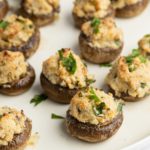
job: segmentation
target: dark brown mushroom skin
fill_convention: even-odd
[[[93,47],[89,44],[90,40],[85,34],[81,32],[80,36],[79,37],[79,42],[81,55],[88,61],[92,63],[98,64],[103,63],[109,63],[115,60],[120,54],[122,50],[123,46],[123,42],[119,45],[121,46],[116,49],[111,48],[107,47],[109,48],[102,48],[94,47],[93,45]]]
[[[23,132],[19,134],[14,135],[13,139],[12,141],[7,144],[9,145],[0,145],[0,150],[23,150],[25,148],[28,141],[31,135],[32,125],[31,121],[28,119],[25,121],[25,128]]]
[[[40,77],[42,88],[43,88],[45,93],[49,98],[49,99],[59,103],[65,104],[69,104],[73,96],[80,90],[82,89],[70,89],[66,87],[62,87],[59,85],[55,85],[50,82],[44,75],[42,72]]]
[[[56,13],[57,15],[60,11],[60,7],[57,7],[59,8],[53,10],[53,12],[45,15],[41,15],[29,14],[26,10],[25,5],[24,7],[25,0],[22,0],[21,5],[21,9],[19,10],[19,14],[20,13],[25,17],[29,18],[39,27],[45,26],[53,22],[56,18]]]
[[[38,28],[36,27],[34,32],[33,34],[27,42],[23,43],[20,45],[16,47],[17,46],[7,47],[1,47],[0,45],[0,51],[7,50],[5,49],[12,51],[18,51],[23,53],[26,59],[32,56],[37,50],[39,46],[40,40],[40,33]]]
[[[104,124],[93,125],[89,123],[83,123],[79,121],[72,116],[70,115],[69,111],[67,111],[66,120],[65,122],[68,133],[72,135],[72,136],[84,141],[93,143],[96,142],[101,142],[105,140],[106,140],[112,136],[117,132],[121,125],[123,121],[123,115],[121,111],[112,121],[111,121],[106,124],[102,125]]]
[[[14,96],[19,95],[25,92],[30,89],[33,84],[35,80],[35,72],[33,68],[31,68],[33,67],[29,65],[27,70],[27,74],[19,79],[18,81],[15,81],[12,83],[0,85],[0,93],[6,95],[10,96]]]
[[[9,9],[7,0],[4,0],[0,2],[0,20],[2,20],[4,16],[5,16],[8,11],[8,9]]]
[[[93,19],[93,16],[92,18],[90,17],[79,17],[74,13],[72,13],[75,24],[76,27],[80,29],[81,27],[84,23]],[[109,17],[115,17],[115,11],[112,7],[111,5],[108,10],[108,11],[107,15],[102,18],[99,19],[103,19]]]
[[[129,93],[124,93],[122,92],[120,96],[116,96],[114,89],[112,89],[108,84],[107,88],[108,86],[108,91],[112,93],[116,98],[120,98],[127,102],[136,102],[142,100],[142,98],[136,97],[134,97],[128,94]],[[147,96],[146,94],[145,97]]]
[[[120,9],[116,9],[116,17],[123,18],[129,18],[137,16],[143,12],[147,6],[149,1],[147,0],[143,0],[136,3],[136,4],[125,6],[125,7]]]

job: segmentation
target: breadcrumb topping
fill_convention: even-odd
[[[12,141],[15,134],[19,134],[23,132],[24,131],[26,118],[24,114],[23,115],[23,111],[19,111],[15,109],[7,107],[1,107],[0,110],[0,145],[8,145],[8,143]]]
[[[59,7],[59,0],[25,0],[24,2],[24,6],[26,9],[26,10],[29,14],[40,15],[46,15],[52,13],[53,13],[53,11]]]
[[[99,24],[95,27],[93,24],[94,19],[91,21],[84,23],[82,27],[82,31],[84,35],[86,35],[89,41],[89,45],[92,47],[105,48],[114,48],[114,49],[118,48],[122,45],[123,41],[123,34],[121,29],[117,27],[113,19],[111,18],[106,18],[108,19],[99,20]]]
[[[112,0],[112,5],[115,9],[119,9],[124,7],[127,6],[133,5],[143,0]]]
[[[20,52],[3,51],[1,52],[0,53],[0,85],[7,84],[8,82],[8,84],[18,80],[27,73],[27,62],[26,64],[25,59],[22,53]]]
[[[128,64],[125,57],[120,57],[111,70],[106,79],[107,84],[114,90],[116,95],[119,96],[123,93],[127,94],[133,97],[136,97],[141,98],[148,94],[150,94],[150,62],[147,58],[144,62],[140,61],[143,60],[139,57],[137,57],[133,58],[132,63]]]
[[[110,0],[76,0],[74,4],[73,13],[77,15],[79,17],[92,18],[94,17],[103,18],[108,15],[110,6]]]
[[[96,124],[94,125],[100,124],[104,124],[113,120],[120,111],[118,111],[118,108],[120,101],[116,101],[116,100],[112,95],[111,93],[107,94],[101,90],[95,89],[91,87],[91,88],[86,89],[85,91],[81,91],[79,92],[72,98],[70,106],[70,115],[77,119],[79,121],[85,123]]]
[[[32,36],[35,31],[35,27],[32,21],[26,18],[21,17],[21,16],[12,15],[8,17],[4,20],[3,21],[5,24],[6,25],[2,28],[0,28],[0,33],[1,31],[0,38],[0,47],[6,48],[5,47],[9,48],[19,46],[22,44],[23,44],[29,40]]]
[[[51,83],[56,84],[57,84],[63,87],[67,87],[71,89],[78,88],[76,89],[85,87],[89,84],[87,83],[90,82],[93,80],[93,76],[89,75],[87,69],[85,65],[77,55],[73,53],[74,52],[69,49],[62,49],[62,50],[58,52],[53,56],[52,56],[43,63],[43,68],[42,72],[44,75]],[[74,68],[74,72],[69,72],[69,70],[66,70],[70,67]],[[61,61],[59,52],[63,52],[62,53],[64,60],[62,60]],[[66,66],[64,66],[65,61],[68,60],[69,58],[70,60],[71,61],[66,63]],[[72,59],[71,60],[70,57],[71,55],[74,60],[74,63]]]

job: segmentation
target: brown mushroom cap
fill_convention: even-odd
[[[28,118],[25,123],[25,129],[22,133],[14,135],[13,139],[12,141],[7,144],[9,145],[0,145],[0,150],[23,150],[26,145],[28,140],[29,140],[31,134],[32,126],[31,122]]]
[[[29,18],[39,27],[45,26],[51,23],[55,20],[56,16],[56,13],[57,15],[60,11],[60,7],[59,6],[56,10],[55,8],[52,13],[49,13],[45,15],[41,15],[29,14],[26,10],[25,6],[24,5],[25,1],[24,3],[25,0],[22,0],[21,4],[21,8],[19,12],[20,13],[25,17],[28,17]]]
[[[109,138],[115,134],[117,132],[121,125],[123,121],[123,114],[121,113],[118,114],[112,121],[107,123],[108,124],[104,124],[92,125],[93,124],[79,122],[79,121],[70,115],[69,111],[67,111],[66,121],[66,125],[68,133],[70,133],[72,136],[84,141],[89,142],[100,142],[105,140]]]
[[[8,10],[8,4],[7,0],[4,0],[0,2],[0,20],[3,19],[3,18],[6,14]]]
[[[137,16],[143,12],[147,6],[149,1],[147,0],[142,0],[140,1],[135,4],[126,6],[120,9],[116,9],[116,16],[120,18],[129,18]]]
[[[22,43],[21,45],[16,47],[17,46],[12,46],[11,48],[7,47],[0,47],[0,51],[7,50],[5,49],[12,51],[19,51],[23,53],[25,57],[25,58],[29,58],[30,57],[35,53],[39,46],[40,40],[40,33],[38,28],[36,28],[35,31],[32,36],[26,43]]]
[[[80,29],[83,24],[88,21],[92,20],[94,18],[88,17],[79,17],[74,13],[72,13],[75,24],[76,27]],[[99,19],[103,19],[109,17],[115,17],[115,11],[112,7],[111,5],[108,10],[108,12],[106,16],[102,18]]]
[[[27,70],[27,74],[24,76],[18,81],[14,81],[13,83],[9,84],[0,85],[0,93],[11,96],[14,96],[19,95],[25,92],[33,85],[35,78],[35,72],[33,68],[31,68],[33,67],[29,65]]]
[[[64,87],[59,86],[61,85],[56,85],[52,84],[41,72],[41,78],[40,76],[41,84],[46,94],[49,98],[49,99],[59,103],[63,103],[66,104],[70,103],[71,98],[79,91],[77,90],[81,90],[79,89],[71,89]]]
[[[116,49],[110,48],[105,48],[91,47],[90,43],[89,45],[89,41],[88,37],[87,37],[81,32],[80,36],[79,37],[79,41],[81,54],[84,58],[90,62],[98,64],[102,63],[106,63],[114,61],[120,54],[122,50],[123,46],[123,43],[121,43],[120,47]]]

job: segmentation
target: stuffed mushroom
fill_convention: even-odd
[[[101,18],[113,17],[115,16],[115,12],[112,6],[111,7],[111,3],[110,0],[75,0],[73,11],[73,16],[75,23],[76,27],[81,28],[82,24],[86,22],[91,20],[96,17],[96,18],[103,19]]]
[[[28,17],[38,26],[44,26],[48,24],[49,24],[55,20],[58,15],[60,8],[59,0],[23,0],[22,3],[21,13],[26,17]]]
[[[43,63],[43,69],[41,75],[41,84],[45,92],[51,100],[61,103],[69,103],[71,99],[77,92],[77,91],[82,89],[86,87],[93,82],[94,82],[93,76],[89,75],[87,69],[85,65],[77,55],[73,53],[70,49],[61,49],[63,50],[59,50],[54,56],[52,56]]]
[[[120,57],[116,63],[114,65],[111,70],[106,79],[106,83],[117,98],[118,96],[126,101],[130,101],[132,102],[137,101],[150,94],[150,62],[148,58],[146,56],[142,55],[139,49],[134,49],[133,52],[129,56],[125,57]]]
[[[12,96],[21,94],[26,91],[31,87],[34,82],[35,78],[35,74],[34,70],[31,65],[30,65],[26,62],[25,61],[23,54],[19,52],[3,51],[1,52],[0,53],[0,93]]]
[[[0,0],[0,19],[1,21],[6,14],[8,10],[8,5],[7,0]],[[0,24],[1,24],[1,23],[0,22]]]
[[[142,39],[140,39],[138,43],[139,47],[139,49],[140,49],[142,54],[146,56],[150,57],[150,34],[145,35]]]
[[[142,13],[145,9],[148,4],[149,1],[147,0],[110,0],[112,1],[112,5],[113,7],[116,11],[116,16],[122,18],[129,18],[134,17]]]
[[[29,119],[24,115],[23,111],[19,111],[13,108],[5,107],[1,107],[0,110],[0,150],[23,150],[26,146],[31,134],[32,127],[32,123],[31,123],[30,119]]]
[[[123,103],[119,100],[114,98],[111,94],[107,94],[104,92],[100,90],[91,87],[81,91],[80,91],[72,98],[69,110],[68,109],[65,123],[66,121],[66,126],[67,130],[72,136],[84,141],[91,142],[100,142],[106,140],[112,136],[117,132],[121,125],[123,121],[123,117],[122,108]]]
[[[115,60],[120,54],[122,50],[123,46],[123,37],[122,30],[116,26],[116,25],[113,19],[111,18],[109,18],[101,20],[97,18],[95,18],[91,21],[87,22],[83,24],[79,38],[79,42],[81,54],[85,59],[93,63],[99,64],[102,63],[107,63]]]
[[[21,16],[12,15],[1,21],[2,26],[0,26],[0,32],[1,30],[0,39],[0,51],[6,50],[15,51],[19,51],[23,53],[26,58],[28,58],[34,54],[38,48],[40,40],[40,34],[38,29],[33,23],[31,20],[21,17]]]

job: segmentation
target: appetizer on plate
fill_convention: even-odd
[[[82,24],[86,22],[91,20],[96,17],[96,18],[103,19],[101,18],[113,17],[115,16],[115,12],[112,6],[111,7],[111,3],[110,0],[75,0],[74,5],[73,12],[73,16],[75,23],[76,27],[81,28]]]
[[[23,111],[19,111],[13,108],[5,107],[0,107],[0,150],[23,150],[26,146],[31,134],[32,126],[32,124],[30,120],[24,115]]]
[[[0,20],[3,19],[3,18],[6,14],[8,10],[8,5],[7,0],[0,0]],[[1,21],[0,23],[1,24]],[[2,25],[0,25],[0,26],[1,26]]]
[[[81,91],[80,91],[72,98],[69,110],[68,109],[65,123],[66,122],[67,131],[73,136],[78,138],[79,139],[89,142],[99,142],[103,141],[107,139],[116,133],[120,127],[123,121],[122,105],[123,105],[121,101],[117,99],[114,98],[111,93],[107,94],[100,90],[91,87]]]
[[[142,54],[145,55],[150,56],[150,34],[145,35],[142,39],[139,40],[138,45],[139,45],[139,49],[140,49]]]
[[[21,17],[21,16],[12,15],[1,21],[0,24],[1,24],[0,29],[1,32],[0,37],[0,51],[6,50],[15,51],[19,51],[23,53],[26,58],[28,58],[33,54],[35,53],[39,45],[40,39],[40,34],[38,28],[34,25],[32,21],[26,18]]]
[[[114,96],[120,97],[126,101],[133,101],[131,102],[137,101],[146,96],[150,94],[150,63],[149,59],[145,56],[141,55],[140,50],[136,49],[134,49],[130,55],[126,57],[120,57],[116,63],[114,65],[111,70],[106,79],[106,82],[110,89],[116,95]]]
[[[78,91],[88,86],[93,82],[94,82],[93,76],[89,75],[87,69],[85,65],[77,55],[73,53],[74,52],[69,49],[61,49],[53,56],[52,56],[43,63],[43,69],[41,75],[41,84],[45,92],[51,100],[61,103],[69,103],[71,99],[77,92]]]
[[[21,94],[29,89],[32,85],[35,79],[35,74],[34,70],[31,65],[29,65],[26,61],[25,63],[25,59],[22,53],[20,52],[19,52],[4,51],[0,52],[0,93],[8,95],[17,95]]]
[[[93,63],[98,63],[96,64],[102,63],[106,63],[110,62],[114,60],[118,57],[122,50],[123,46],[123,34],[121,29],[117,27],[114,21],[114,19],[110,18],[108,18],[101,20],[97,18],[94,18],[94,19],[83,24],[79,38],[79,40],[81,55],[87,60]]]
[[[149,1],[147,0],[110,0],[112,1],[112,5],[113,7],[116,11],[116,16],[122,18],[127,18],[134,17],[142,13],[145,9],[148,4]]]
[[[44,26],[48,24],[49,24],[55,20],[57,15],[58,15],[60,7],[59,2],[59,0],[23,0],[22,3],[21,13],[26,17],[28,17],[38,26]]]

